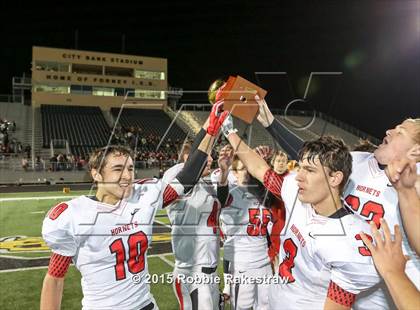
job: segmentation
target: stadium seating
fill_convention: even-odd
[[[342,138],[347,144],[351,146],[357,143],[360,138],[319,117],[307,128],[301,130],[300,127],[310,123],[311,118],[307,116],[289,116],[286,122],[284,115],[276,115],[276,118],[280,120],[291,131],[304,140],[310,140],[315,139],[322,135],[331,135]],[[239,120],[235,119],[233,120],[241,136],[245,138],[250,144],[253,147],[260,145],[267,145],[274,146],[275,144],[270,136],[262,126],[255,120],[252,125],[248,125]],[[196,123],[203,124],[207,117],[209,112],[205,111],[183,111],[181,113],[183,121],[187,119],[192,120]],[[191,120],[190,123],[194,123]]]
[[[317,138],[322,135],[331,135],[342,139],[350,146],[356,145],[359,139],[360,138],[340,128],[321,118],[317,117],[314,121],[308,128],[302,129],[296,129],[302,127],[303,127],[311,122],[311,117],[307,116],[288,116],[286,121],[284,116],[276,115],[276,118],[280,120],[284,124],[293,132],[303,139],[306,140]]]
[[[137,128],[141,128],[143,131],[143,135],[147,136],[151,134],[163,137],[166,131],[169,127],[172,121],[168,115],[162,110],[142,109],[133,109],[127,108],[122,111],[119,121],[119,123],[123,128],[127,130],[131,127]],[[170,138],[173,140],[180,139],[184,139],[186,134],[184,132],[175,122],[165,138]],[[115,119],[116,120],[120,111],[120,108],[112,108],[111,112]]]
[[[71,148],[71,152],[76,155],[82,155],[88,153],[93,149],[107,144],[110,134],[110,130],[102,113],[98,107],[65,106],[55,105],[41,105],[43,141],[43,147],[49,148],[51,139],[60,139],[67,140]]]

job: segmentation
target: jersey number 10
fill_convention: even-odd
[[[146,235],[141,231],[130,235],[127,242],[129,251],[129,257],[127,263],[128,269],[132,274],[136,274],[144,270],[145,266],[145,253],[148,247],[148,239]],[[126,252],[122,238],[116,240],[109,246],[111,253],[116,253],[116,259],[115,272],[117,281],[122,280],[126,278],[125,264],[126,258]]]

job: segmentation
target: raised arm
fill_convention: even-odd
[[[270,134],[274,139],[292,159],[297,160],[297,154],[304,142],[302,139],[293,133],[277,119],[273,115],[269,109],[267,104],[265,100],[260,98],[256,95],[256,100],[259,106],[259,113],[257,119],[261,124]]]
[[[408,240],[412,248],[416,251],[417,255],[420,255],[420,230],[419,226],[420,220],[420,199],[417,193],[415,186],[417,179],[417,173],[416,162],[407,158],[392,162],[387,166],[386,171],[388,177],[398,194],[400,213],[401,213],[402,221]]]
[[[207,133],[207,129],[209,125],[209,118],[207,118],[207,119],[198,133],[195,138],[193,144],[192,144],[190,153],[192,154],[195,150],[196,151],[205,137]]]
[[[218,165],[220,169],[220,174],[217,186],[217,195],[218,199],[223,207],[224,207],[228,198],[229,192],[229,186],[228,182],[229,168],[231,166],[232,160],[232,156],[225,152],[222,152],[219,154]]]
[[[222,129],[225,136],[235,151],[235,153],[239,158],[247,169],[249,174],[261,182],[270,192],[279,197],[281,196],[281,188],[284,178],[273,171],[263,158],[262,158],[243,141],[236,132],[233,126],[232,118],[228,117],[223,125]]]
[[[189,192],[195,185],[198,181],[207,163],[208,156],[213,148],[215,139],[223,122],[227,116],[229,112],[221,112],[222,102],[214,104],[209,118],[205,136],[200,143],[197,149],[189,157],[182,170],[177,175],[173,181],[165,188],[163,196],[163,207],[167,206],[179,197],[180,194]]]

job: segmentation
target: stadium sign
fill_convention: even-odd
[[[80,60],[84,60],[94,62],[96,63],[101,62],[122,63],[127,64],[138,65],[142,65],[143,61],[138,59],[134,59],[119,57],[110,57],[95,55],[85,55],[74,53],[62,53],[62,55],[61,55],[63,59]]]

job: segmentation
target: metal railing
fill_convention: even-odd
[[[56,152],[55,148],[56,149],[65,149],[66,154],[70,154],[70,149],[68,141],[64,139],[51,139],[50,142],[50,153],[53,157]]]
[[[25,98],[21,95],[16,95],[0,94],[0,102],[15,103],[23,103],[24,99]]]
[[[381,140],[355,127],[337,119],[322,112],[314,111],[294,110],[290,110],[286,111],[288,116],[303,116],[312,117],[315,112],[315,116],[324,120],[348,132],[349,133],[361,138],[366,139],[377,145],[381,144]],[[199,103],[195,104],[189,103],[183,107],[183,110],[188,111],[210,111],[211,105],[207,103]],[[272,113],[278,115],[284,115],[285,111],[284,109],[271,109]],[[181,105],[187,102],[178,102],[177,109],[181,108]]]
[[[13,77],[12,82],[15,85],[19,84],[24,85],[31,85],[32,83],[32,79],[29,77]]]

